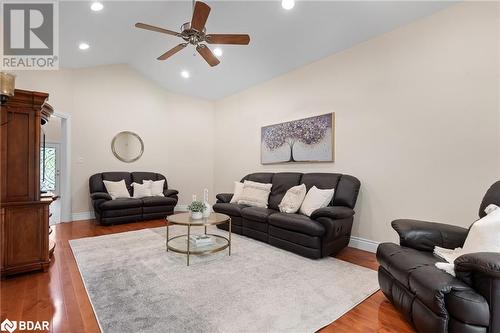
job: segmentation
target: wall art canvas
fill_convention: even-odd
[[[330,162],[334,161],[334,143],[335,113],[329,113],[321,115],[273,125],[265,126],[261,128],[261,164],[304,162]]]

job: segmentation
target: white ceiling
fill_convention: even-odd
[[[207,1],[212,10],[206,26],[208,33],[249,33],[252,39],[249,46],[221,46],[224,53],[218,66],[211,68],[196,52],[194,47],[190,46],[166,61],[157,61],[156,57],[180,43],[180,38],[134,28],[135,22],[142,22],[177,31],[181,24],[191,19],[191,2],[153,1],[106,1],[102,12],[91,12],[90,1],[60,2],[60,59],[63,68],[77,68],[108,64],[126,63],[169,90],[208,99],[219,99],[317,60],[432,13],[452,4],[451,2],[405,1],[389,2],[363,1],[299,1],[291,11],[283,10],[279,1]],[[77,48],[81,40],[90,43],[90,49],[82,52]],[[181,78],[180,71],[186,69],[192,74],[189,79]]]

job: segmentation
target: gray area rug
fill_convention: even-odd
[[[379,289],[375,271],[332,258],[312,260],[233,233],[232,253],[230,257],[227,250],[215,254],[191,257],[191,266],[187,267],[184,255],[165,251],[165,228],[156,228],[74,240],[70,243],[101,330],[106,333],[149,332],[313,332],[334,321]],[[171,228],[171,235],[185,231],[183,227],[175,226]],[[211,232],[224,234],[224,231],[211,229]]]

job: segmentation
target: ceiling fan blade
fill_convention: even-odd
[[[185,43],[181,44],[180,44],[166,52],[157,58],[157,60],[165,60],[173,55],[178,52],[185,48],[188,45]]]
[[[137,23],[136,22],[135,27],[147,30],[163,33],[179,37],[181,37],[181,35],[180,33],[169,30],[154,26],[142,23]]]
[[[201,44],[199,45],[198,45],[196,49],[198,52],[205,60],[211,67],[218,65],[220,63],[219,59],[216,58],[211,51],[206,45]]]
[[[208,34],[207,36],[206,34],[206,39],[207,43],[212,44],[229,44],[244,45],[248,45],[250,41],[250,36],[247,34]]]
[[[200,32],[203,31],[211,9],[208,5],[200,1],[196,1],[194,8],[191,24],[191,28]]]

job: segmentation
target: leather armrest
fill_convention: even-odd
[[[108,200],[112,200],[112,198],[108,193],[102,192],[95,192],[90,194],[91,198],[91,199],[95,200],[100,199]]]
[[[498,300],[500,296],[498,289],[500,281],[500,253],[484,252],[476,252],[478,253],[465,254],[454,260],[456,277],[464,282],[485,298],[490,306],[490,310],[492,317],[490,323],[492,325],[496,325],[499,323],[497,314],[500,313],[500,309],[498,307]]]
[[[167,189],[163,191],[163,192],[166,198],[167,197],[177,195],[179,192],[177,190],[171,189]]]
[[[229,203],[231,200],[233,196],[233,193],[220,193],[216,195],[216,197],[220,202],[225,203]]]
[[[496,278],[500,278],[500,253],[490,252],[478,252],[476,253],[466,254],[459,257],[454,261],[455,265],[455,270],[457,275],[467,280],[468,275],[475,272],[489,277]]]
[[[320,217],[327,217],[333,219],[342,219],[352,217],[355,213],[351,208],[342,206],[328,206],[330,207],[326,207],[315,210],[311,215],[311,219],[316,219]]]
[[[400,240],[400,245],[413,248],[419,250],[432,252],[435,246],[452,249],[463,246],[463,244],[468,233],[468,229],[456,226],[438,223],[406,219],[392,221],[392,228],[399,234]]]

